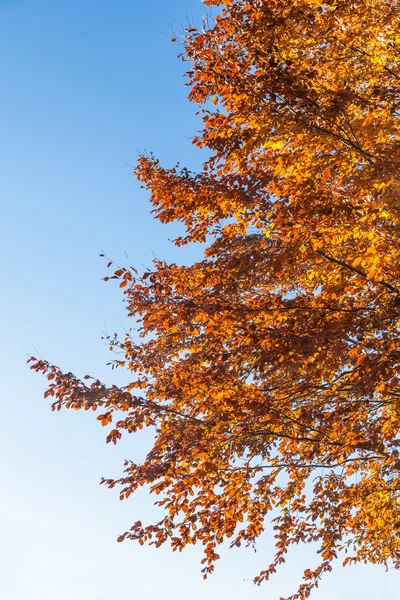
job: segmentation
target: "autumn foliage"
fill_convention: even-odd
[[[346,562],[371,562],[400,568],[400,337],[400,176],[400,2],[391,0],[208,0],[204,4],[217,6],[215,19],[185,32],[184,57],[189,63],[189,99],[199,106],[204,126],[193,142],[210,155],[199,174],[180,168],[164,169],[154,157],[140,156],[135,176],[149,190],[155,216],[164,223],[182,222],[187,233],[175,243],[206,242],[205,259],[185,267],[156,260],[152,271],[140,274],[132,267],[116,270],[113,275],[124,289],[129,315],[137,324],[136,332],[110,342],[121,353],[113,363],[132,372],[132,382],[125,387],[108,387],[95,379],[79,380],[44,361],[33,359],[32,368],[47,374],[54,408],[99,409],[102,425],[113,424],[107,440],[115,442],[124,434],[146,427],[154,428],[155,441],[142,465],[128,461],[122,478],[103,481],[108,487],[120,486],[123,499],[142,486],[149,486],[162,510],[160,522],[144,525],[139,521],[121,537],[180,549],[197,542],[204,544],[203,574],[212,572],[219,544],[228,538],[233,545],[253,545],[271,517],[275,531],[276,555],[255,580],[258,584],[273,574],[292,544],[317,542],[320,554],[319,567],[304,571],[304,580],[291,598],[306,598],[340,551]]]

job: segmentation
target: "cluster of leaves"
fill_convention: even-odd
[[[55,408],[101,409],[101,424],[114,423],[107,440],[117,441],[121,434],[152,426],[155,432],[154,445],[141,465],[128,462],[122,478],[103,482],[110,487],[121,486],[121,497],[127,497],[140,486],[149,485],[165,512],[161,521],[145,526],[139,521],[121,537],[159,545],[169,541],[175,550],[199,542],[204,545],[204,575],[212,572],[219,544],[229,537],[233,545],[254,545],[270,512],[276,534],[276,553],[270,565],[254,579],[258,583],[271,577],[292,544],[318,542],[321,559],[318,568],[305,570],[304,580],[290,599],[305,599],[340,551],[350,552],[344,562],[369,562],[400,567],[400,383],[399,379],[400,269],[400,207],[399,202],[400,130],[400,2],[389,0],[205,0],[220,10],[215,21],[203,30],[191,29],[186,33],[184,57],[189,63],[190,100],[200,106],[204,127],[193,143],[211,153],[201,173],[163,168],[153,157],[140,156],[135,175],[150,192],[155,216],[163,222],[180,221],[187,231],[175,244],[209,241],[203,261],[185,267],[156,260],[152,271],[141,276],[132,267],[114,272],[124,290],[130,317],[137,320],[137,335],[111,341],[125,356],[113,363],[132,372],[132,383],[122,388],[83,382],[36,358],[31,367],[48,375]]]

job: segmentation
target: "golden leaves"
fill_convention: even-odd
[[[207,31],[186,30],[186,53],[191,100],[202,105],[203,130],[193,141],[209,153],[199,174],[180,167],[164,169],[153,156],[140,156],[135,174],[149,193],[155,216],[163,223],[182,222],[186,233],[174,243],[206,242],[205,258],[186,267],[155,260],[152,270],[140,275],[134,268],[115,270],[113,277],[124,291],[129,316],[136,321],[136,331],[108,341],[117,358],[110,364],[127,368],[132,380],[126,387],[106,386],[94,379],[90,386],[44,362],[32,359],[32,368],[47,375],[54,408],[103,409],[98,421],[107,426],[114,411],[120,416],[106,440],[116,443],[121,435],[152,426],[155,440],[142,464],[126,463],[122,478],[103,482],[110,487],[120,484],[122,498],[149,484],[165,517],[144,528],[139,521],[120,538],[161,545],[169,542],[175,551],[198,542],[204,546],[204,576],[212,572],[217,546],[226,536],[234,545],[255,544],[273,510],[277,552],[271,564],[255,579],[258,583],[272,576],[293,543],[318,542],[322,561],[315,570],[308,569],[294,598],[306,598],[343,546],[355,553],[347,560],[399,565],[399,431],[400,215],[398,208],[400,154],[398,100],[398,7],[379,0],[366,4],[358,0],[327,5],[317,0],[269,2],[267,12],[260,1],[207,0],[223,10]]]

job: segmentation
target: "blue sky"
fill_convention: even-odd
[[[200,126],[195,107],[187,101],[182,62],[176,58],[177,49],[169,40],[184,24],[200,22],[203,8],[200,0],[144,1],[133,0],[0,0],[0,160],[1,216],[0,221],[2,372],[0,458],[1,467],[0,522],[0,596],[6,600],[123,600],[196,599],[278,599],[280,594],[293,592],[302,568],[314,564],[312,549],[298,549],[280,575],[269,584],[255,589],[250,579],[269,563],[274,547],[268,534],[255,554],[247,550],[224,550],[215,575],[203,583],[200,572],[200,551],[197,547],[176,555],[167,548],[157,550],[128,543],[116,544],[116,537],[138,519],[151,521],[155,514],[151,498],[143,492],[121,504],[116,494],[98,486],[99,477],[118,475],[125,457],[136,459],[145,452],[148,435],[125,439],[116,448],[104,445],[104,431],[92,416],[73,412],[50,413],[49,402],[43,399],[45,380],[27,370],[25,353],[39,355],[81,376],[89,372],[108,382],[119,380],[104,366],[110,355],[100,339],[102,330],[119,331],[127,324],[118,287],[102,282],[106,264],[98,255],[102,250],[119,264],[126,263],[125,252],[136,265],[150,265],[153,256],[187,263],[199,256],[200,248],[176,249],[168,240],[178,232],[176,227],[159,225],[150,215],[147,197],[131,174],[138,150],[152,150],[165,165],[183,164],[196,169],[202,159],[189,140]],[[315,600],[377,599],[386,585],[385,596],[396,597],[398,574],[369,566],[343,569],[337,566],[333,575],[325,578]]]

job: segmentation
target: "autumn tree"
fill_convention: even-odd
[[[206,0],[218,15],[201,29],[191,28],[185,32],[183,57],[188,63],[189,100],[199,106],[203,127],[193,144],[208,149],[208,158],[198,174],[183,168],[163,168],[154,157],[140,156],[135,175],[149,191],[155,215],[162,223],[182,222],[187,232],[174,243],[206,242],[204,259],[187,267],[156,260],[151,271],[139,274],[134,268],[114,269],[136,329],[123,339],[111,338],[111,346],[120,352],[113,364],[131,371],[131,383],[123,387],[107,386],[95,379],[80,380],[45,361],[33,359],[32,368],[47,375],[54,408],[98,409],[102,425],[113,424],[106,440],[116,443],[120,436],[148,426],[154,430],[154,442],[143,463],[127,462],[121,478],[103,480],[108,487],[120,486],[121,499],[147,485],[163,512],[159,522],[144,525],[139,521],[118,539],[132,539],[158,546],[169,542],[174,550],[199,542],[204,546],[203,575],[213,572],[218,547],[227,537],[233,546],[254,545],[270,517],[275,531],[276,555],[254,581],[268,580],[293,544],[313,542],[319,544],[319,567],[307,570],[293,599],[306,598],[340,552],[347,562],[367,562],[400,567],[400,383],[399,379],[400,269],[400,212],[399,195],[400,137],[400,1],[392,0]]]

